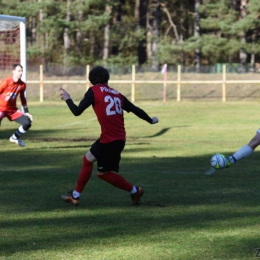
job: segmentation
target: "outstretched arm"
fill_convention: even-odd
[[[94,95],[92,89],[90,88],[87,92],[84,97],[81,101],[78,106],[76,105],[75,105],[68,92],[67,92],[62,88],[59,89],[62,91],[60,95],[62,100],[64,100],[67,104],[72,113],[76,116],[77,116],[81,115],[84,110],[94,103]]]
[[[154,124],[159,122],[158,118],[157,117],[153,117],[151,118],[145,111],[140,108],[136,106],[132,103],[125,97],[124,98],[124,107],[123,109],[128,112],[133,112],[135,115],[151,124]]]

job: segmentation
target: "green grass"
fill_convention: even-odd
[[[218,102],[184,103],[168,102],[164,105],[160,102],[140,102],[136,103],[152,116],[158,116],[160,121],[158,125],[150,125],[131,114],[125,114],[127,134],[127,143],[121,160],[120,173],[133,184],[144,186],[146,192],[139,207],[131,207],[129,194],[117,189],[98,179],[94,170],[91,178],[82,195],[79,207],[72,207],[61,200],[60,195],[74,187],[80,170],[83,156],[100,134],[100,128],[93,112],[90,108],[81,117],[74,117],[63,102],[43,103],[29,103],[30,111],[34,116],[33,126],[23,139],[26,143],[26,149],[9,143],[8,139],[18,125],[5,119],[0,128],[0,226],[1,230],[0,245],[0,259],[107,259],[142,259],[146,260],[191,259],[255,259],[255,248],[260,248],[259,233],[260,195],[259,184],[260,178],[259,151],[257,150],[249,157],[227,169],[210,176],[204,175],[210,166],[210,158],[214,153],[219,152],[230,155],[248,142],[254,135],[259,126],[258,114],[259,102]]]

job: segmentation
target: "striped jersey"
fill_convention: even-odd
[[[23,107],[27,106],[27,103],[25,95],[26,85],[23,81],[19,79],[17,82],[14,82],[13,77],[9,77],[1,81],[0,86],[0,110],[8,110],[17,109],[16,101],[19,94],[20,94],[20,96],[21,102]]]

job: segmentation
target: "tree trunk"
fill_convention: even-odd
[[[41,64],[43,65],[44,69],[44,71],[48,71],[47,60],[46,62],[45,53],[45,37],[44,33],[42,33],[40,34],[40,38],[41,54]],[[42,25],[44,17],[44,14],[42,9],[40,9],[39,12],[39,18],[40,26]],[[38,2],[41,2],[41,0],[38,0]]]
[[[237,0],[232,0],[233,9],[238,12],[240,11],[239,4],[238,6]]]
[[[151,62],[152,58],[152,26],[150,24],[150,11],[148,11],[146,17],[146,47],[147,59],[149,63]],[[148,2],[148,6],[150,6],[151,3],[150,2],[151,0],[147,0],[150,1]]]
[[[29,41],[28,42],[30,45],[31,46],[35,43],[36,39],[36,28],[35,28],[36,26],[35,19],[36,21],[35,17],[30,17],[28,21],[28,26],[29,34],[28,32],[29,37]]]
[[[117,23],[121,23],[122,21],[123,13],[123,9],[122,7],[124,6],[125,2],[124,0],[120,0],[118,6],[116,10],[117,11],[112,13],[114,13],[112,21],[112,26],[116,25]],[[110,51],[113,56],[117,56],[119,52],[119,44],[114,44],[113,46],[112,44]]]
[[[135,12],[137,22],[139,19],[139,26],[143,29],[147,28],[146,27],[146,17],[148,16],[147,12],[148,8],[148,1],[146,0],[136,0],[136,10],[138,7],[138,11]],[[146,46],[146,41],[144,40],[140,41],[139,40],[138,49],[138,63],[139,67],[146,62],[147,58],[146,53],[146,49],[145,44]]]
[[[198,38],[200,34],[200,13],[199,15],[200,0],[195,0],[195,13],[194,30],[194,34],[195,38]],[[200,58],[201,54],[199,49],[196,49],[194,53],[194,61],[195,73],[200,73]]]
[[[103,54],[103,58],[104,66],[108,65],[107,64],[107,60],[109,55],[109,39],[110,25],[108,22],[104,29],[104,41]],[[111,8],[110,6],[106,6],[105,9],[105,13],[109,16],[111,12]]]
[[[135,3],[134,16],[137,21],[140,19],[140,0],[135,0]]]
[[[256,23],[253,31],[252,40],[252,50],[250,62],[251,71],[254,72],[256,72],[255,59],[256,53],[255,55],[256,51],[256,47],[257,33],[257,26]]]
[[[63,73],[66,73],[68,68],[68,58],[70,47],[70,41],[69,32],[69,28],[65,28],[63,35],[64,43],[64,49],[63,66]],[[69,8],[70,8],[71,0],[67,0],[67,8],[66,21],[69,22],[71,14]]]
[[[82,46],[83,38],[82,33],[80,28],[77,28],[76,37],[76,42],[77,50],[79,54],[80,57],[84,56],[82,54]],[[81,21],[82,23],[83,17],[83,11],[81,10],[79,11],[78,12],[78,17],[79,25]]]
[[[247,69],[247,53],[245,49],[246,48],[241,47],[240,50],[240,55],[239,53],[240,61],[240,69],[241,73],[245,73]],[[241,0],[240,11],[240,19],[243,19],[246,15],[246,10],[247,0]],[[241,45],[243,46],[246,42],[245,32],[243,30],[241,33],[240,42],[241,40]]]
[[[158,53],[159,35],[160,37],[159,29],[161,16],[160,7],[160,0],[154,0],[153,3],[154,3],[153,12],[153,21],[152,25],[153,31],[152,52],[152,68],[154,71],[158,71],[160,70],[160,66],[158,58]]]
[[[90,44],[91,42],[90,47],[90,56],[95,57],[95,47],[96,43],[95,34],[91,32],[90,35]]]

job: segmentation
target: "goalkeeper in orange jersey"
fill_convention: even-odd
[[[24,148],[25,143],[20,139],[21,135],[25,133],[31,126],[31,122],[33,121],[33,117],[28,110],[26,97],[25,93],[26,89],[26,85],[21,79],[23,73],[23,69],[22,65],[18,64],[13,64],[12,76],[4,79],[0,83],[0,125],[3,118],[7,117],[10,121],[14,121],[20,124],[18,128],[10,138],[10,142],[14,143]],[[23,113],[17,108],[16,101],[19,94],[20,94],[21,103],[24,111]]]

